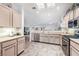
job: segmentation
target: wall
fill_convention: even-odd
[[[71,8],[69,7],[73,4],[63,4],[65,3],[61,4],[63,3],[58,4],[57,3],[55,7],[54,7],[42,9],[40,10],[36,9],[34,10],[32,9],[33,3],[32,4],[30,3],[31,4],[26,4],[25,9],[25,15],[24,13],[25,17],[24,23],[25,27],[39,26],[44,26],[48,28],[50,27],[50,28],[54,29],[58,29],[59,26],[60,28],[61,20],[62,16],[63,17],[66,12],[68,8]],[[60,8],[58,11],[57,7],[58,8],[57,6],[61,7]]]

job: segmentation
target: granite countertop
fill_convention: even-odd
[[[6,37],[1,37],[0,39],[0,43],[3,42],[10,40],[16,39],[17,38],[25,36],[23,35],[16,35],[18,36]]]

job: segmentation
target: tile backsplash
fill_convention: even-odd
[[[0,37],[8,36],[12,36],[17,33],[20,33],[20,29],[12,28],[0,28]]]

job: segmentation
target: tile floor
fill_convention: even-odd
[[[64,54],[60,46],[56,45],[48,44],[35,42],[32,42],[28,48],[26,49],[25,50],[20,56],[64,56]]]

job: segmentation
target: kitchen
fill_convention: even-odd
[[[79,4],[77,3],[0,3],[0,56],[79,56],[79,28],[78,30],[79,26]]]

